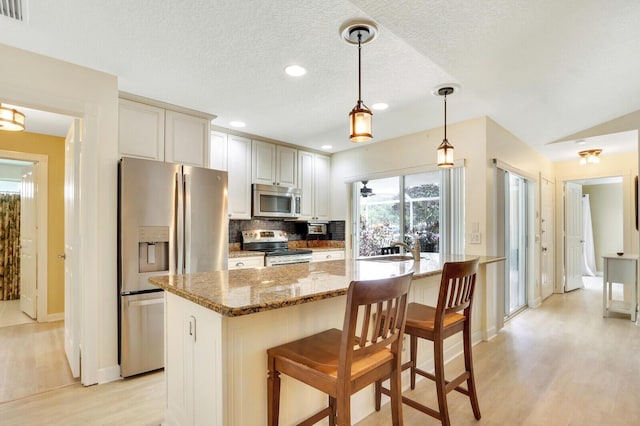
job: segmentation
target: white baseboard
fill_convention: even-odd
[[[64,312],[61,313],[49,314],[48,314],[46,319],[46,323],[47,322],[64,321]]]
[[[536,298],[528,304],[530,308],[537,308],[541,306],[542,302],[541,298],[539,297],[537,298]]]
[[[104,368],[98,370],[98,384],[103,384],[111,382],[122,379],[120,375],[120,366],[116,364],[116,365]]]

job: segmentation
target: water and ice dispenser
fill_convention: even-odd
[[[169,235],[170,237],[169,227],[161,226],[147,226],[138,228],[138,256],[138,261],[139,273],[158,272],[169,272]]]

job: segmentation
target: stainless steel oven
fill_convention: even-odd
[[[242,232],[243,240],[243,249],[250,251],[260,251],[265,253],[265,266],[272,266],[299,263],[309,263],[312,259],[312,250],[300,249],[290,250],[288,247],[288,239],[286,231],[276,230],[252,230]]]
[[[297,218],[300,214],[300,205],[301,193],[300,189],[292,187],[255,184],[253,186],[253,217],[260,217],[289,218]]]

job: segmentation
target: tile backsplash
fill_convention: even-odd
[[[242,243],[242,231],[258,229],[277,230],[282,230],[287,232],[289,236],[289,241],[294,241],[307,240],[307,237],[310,241],[317,240],[325,240],[344,241],[345,237],[345,221],[329,221],[327,228],[327,235],[307,235],[307,222],[298,222],[278,220],[263,220],[254,219],[250,220],[229,220],[229,243]]]

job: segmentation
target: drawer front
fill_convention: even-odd
[[[248,257],[228,258],[228,270],[251,268],[264,266],[264,256],[251,256],[253,257]]]
[[[335,251],[325,251],[313,252],[312,257],[312,261],[315,262],[327,261],[345,259],[345,254],[344,250],[337,250]]]

